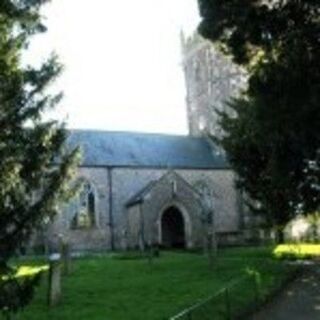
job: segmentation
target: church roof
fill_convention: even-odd
[[[220,154],[216,148],[204,138],[200,138],[187,136],[126,132],[97,131],[93,130],[70,130],[70,134],[68,138],[68,143],[71,147],[78,145],[81,147],[83,156],[82,159],[82,166],[102,166],[125,167],[148,167],[171,168],[195,168],[199,169],[220,168],[224,168],[229,167],[224,156]]]
[[[143,202],[146,195],[151,191],[153,187],[157,182],[158,181],[153,180],[147,184],[126,202],[126,207],[130,207]]]

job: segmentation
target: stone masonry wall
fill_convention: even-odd
[[[108,172],[108,168],[79,168],[78,176],[85,178],[92,184],[96,190],[96,196],[97,224],[93,228],[87,229],[71,229],[71,223],[74,212],[74,208],[72,202],[61,209],[61,213],[50,227],[47,235],[52,243],[57,243],[57,235],[62,234],[70,243],[74,250],[109,250],[111,247],[111,233],[109,205],[110,205]],[[234,232],[238,231],[241,224],[241,216],[239,213],[239,209],[237,193],[234,187],[234,173],[230,170],[175,170],[175,172],[188,182],[191,186],[200,180],[205,180],[212,189],[215,196],[216,225],[219,232]],[[167,169],[120,168],[119,168],[111,168],[112,186],[112,213],[115,248],[119,248],[123,247],[123,240],[128,224],[128,211],[125,205],[130,198],[136,194],[150,182],[154,180],[157,180],[167,173]],[[151,206],[156,205],[151,202]]]
[[[232,62],[230,58],[224,55],[210,42],[204,39],[197,33],[196,33],[187,39],[182,38],[182,43],[183,67],[187,92],[186,100],[190,134],[194,136],[200,136],[210,133],[217,136],[221,135],[221,130],[217,123],[217,115],[214,109],[229,111],[225,103],[230,97],[238,95],[241,89],[246,88],[246,73]]]
[[[110,239],[109,214],[109,197],[108,172],[106,168],[85,168],[81,167],[78,171],[78,178],[83,178],[90,182],[95,189],[96,215],[97,220],[95,226],[89,229],[72,229],[70,224],[75,213],[74,201],[72,201],[61,208],[61,214],[55,220],[53,224],[48,231],[48,237],[53,246],[57,246],[58,237],[56,236],[59,234],[63,235],[69,242],[73,250],[109,250],[111,241]]]
[[[238,232],[241,224],[241,217],[239,210],[238,196],[234,186],[234,173],[230,170],[175,170],[176,173],[186,180],[189,184],[193,185],[200,180],[205,180],[212,189],[215,196],[216,226],[219,232]],[[127,227],[127,210],[125,207],[125,202],[137,193],[151,181],[157,180],[169,170],[162,169],[119,169],[113,169],[113,198],[115,225],[116,243],[120,243],[121,238],[125,228]]]
[[[184,221],[186,248],[200,247],[203,239],[203,227],[201,221],[201,216],[202,210],[200,202],[199,195],[195,192],[193,187],[186,182],[182,177],[171,171],[166,174],[152,186],[143,202],[132,207],[128,211],[128,219],[132,228],[128,232],[132,239],[130,245],[137,246],[139,237],[136,231],[142,227],[141,220],[143,220],[143,232],[146,243],[157,243],[162,244],[162,234],[161,221],[163,212],[174,205],[181,213]],[[140,216],[136,217],[136,210],[135,206],[139,208]],[[175,186],[173,190],[173,183]]]

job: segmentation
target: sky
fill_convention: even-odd
[[[196,28],[199,21],[197,5],[197,0],[162,0],[158,1],[144,0],[124,0],[120,1],[102,0],[53,0],[43,11],[48,29],[47,33],[34,38],[24,60],[34,65],[38,64],[53,51],[57,53],[65,67],[64,72],[53,88],[64,92],[64,99],[50,116],[67,121],[68,127],[120,131],[131,131],[187,134],[187,121],[185,101],[185,82],[181,64],[180,29],[190,35]]]

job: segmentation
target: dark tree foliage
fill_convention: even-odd
[[[203,36],[217,43],[232,56],[234,61],[247,69],[249,77],[248,88],[241,97],[228,102],[230,106],[235,112],[236,116],[230,116],[226,113],[220,113],[220,123],[226,134],[220,140],[228,155],[230,161],[238,176],[237,186],[260,204],[256,209],[265,213],[270,222],[283,226],[298,210],[305,212],[313,210],[319,206],[320,198],[314,196],[314,190],[306,181],[306,164],[308,160],[316,158],[316,153],[320,145],[320,6],[318,0],[199,0],[199,5],[202,21],[198,29]]]
[[[24,68],[21,63],[21,56],[27,48],[31,37],[46,30],[45,26],[41,22],[40,9],[48,0],[0,0],[0,7],[0,310],[16,310],[30,300],[34,280],[28,279],[18,281],[13,278],[14,270],[9,266],[9,261],[22,245],[26,243],[35,229],[57,212],[59,203],[68,199],[72,192],[69,181],[77,164],[78,150],[67,151],[64,147],[66,132],[62,124],[55,121],[42,121],[42,116],[45,111],[55,106],[61,100],[61,94],[55,95],[49,95],[45,93],[46,89],[61,72],[61,66],[54,56],[50,58],[38,69],[29,66]]]

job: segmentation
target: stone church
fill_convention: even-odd
[[[52,241],[61,235],[66,238],[74,250],[107,250],[139,247],[143,243],[152,244],[156,243],[164,247],[196,248],[202,245],[204,230],[202,219],[201,186],[205,185],[211,197],[215,229],[219,243],[228,243],[238,241],[248,220],[240,197],[234,186],[234,174],[227,163],[224,152],[216,147],[208,137],[209,133],[220,134],[213,107],[224,108],[224,101],[245,86],[245,74],[213,48],[211,44],[196,34],[189,38],[181,37],[183,64],[187,90],[186,102],[190,134],[186,136],[124,132],[92,131],[88,130],[71,130],[68,142],[71,146],[80,145],[82,149],[83,159],[78,171],[78,179],[82,180],[83,188],[79,195],[61,209],[61,213],[45,232],[46,238]]]

